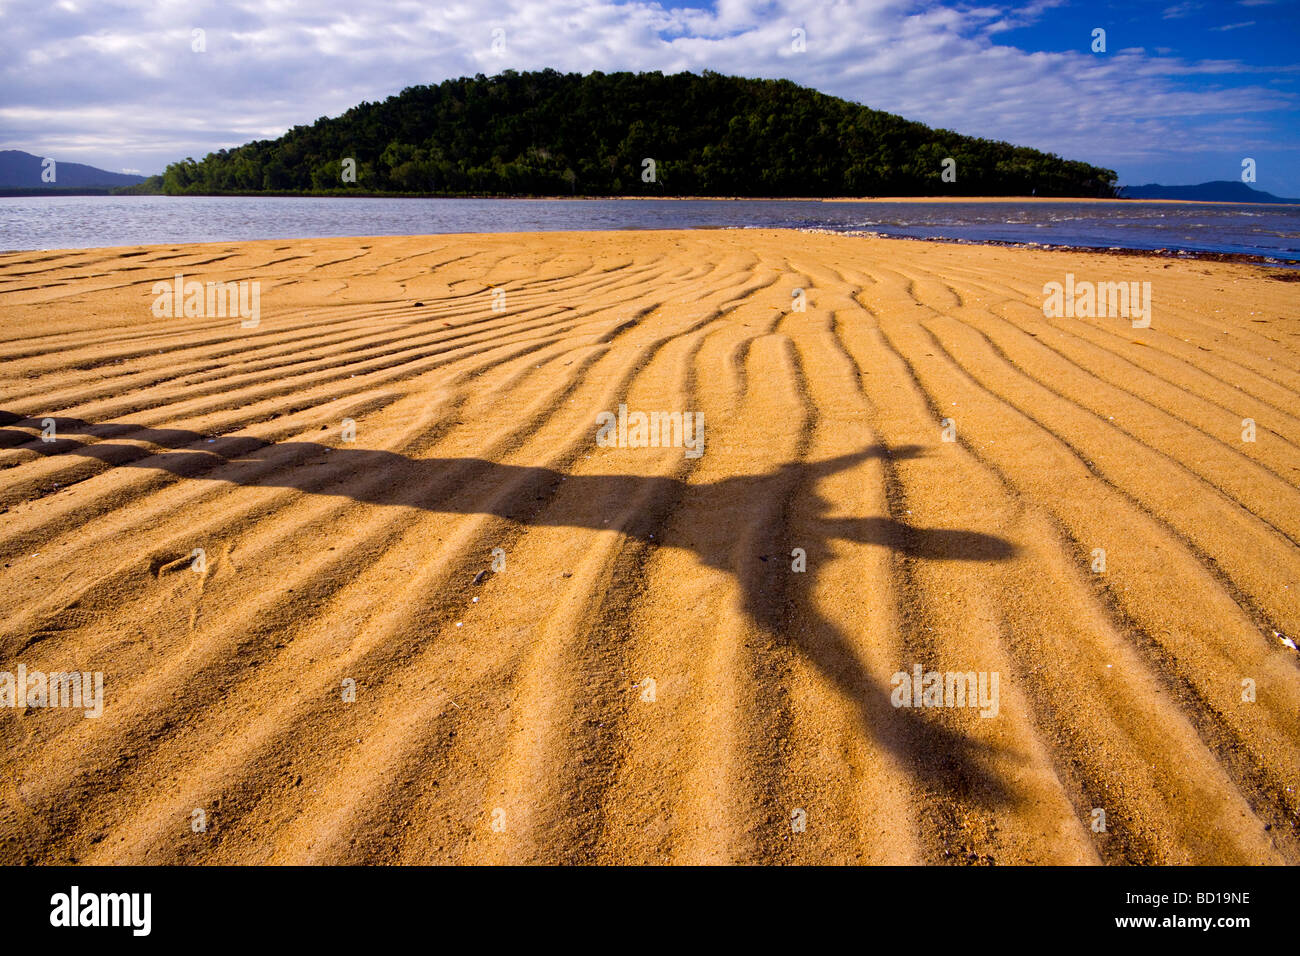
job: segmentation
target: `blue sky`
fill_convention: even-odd
[[[0,146],[113,169],[156,173],[171,161],[260,138],[399,92],[405,86],[506,69],[702,71],[787,79],[936,126],[1040,148],[1115,169],[1122,183],[1188,183],[1240,177],[1242,158],[1255,159],[1258,189],[1300,197],[1300,3],[1295,0],[940,2],[933,0],[727,0],[656,3],[639,0],[374,0],[223,0],[219,2],[43,0],[36,4],[0,1]],[[1106,30],[1106,52],[1092,52],[1093,29]],[[793,49],[796,28],[806,35],[806,49]],[[195,51],[195,30],[202,30],[203,50]]]

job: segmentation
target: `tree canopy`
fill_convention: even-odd
[[[749,79],[715,74],[610,73],[564,74],[549,70],[447,80],[435,86],[414,86],[379,103],[364,102],[337,117],[293,128],[277,140],[262,140],[167,166],[161,184],[168,194],[277,193],[337,193],[450,195],[725,196],[1013,195],[1108,197],[1114,195],[1116,172],[1027,148],[936,129],[782,80]],[[344,178],[350,159],[355,181]]]

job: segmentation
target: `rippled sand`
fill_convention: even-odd
[[[1282,640],[1300,635],[1300,286],[1259,267],[758,231],[708,231],[329,239],[0,255],[0,670],[103,672],[103,716],[62,708],[0,708],[3,862],[568,862],[1299,863],[1300,659]],[[1152,328],[1135,330],[1127,319],[1045,319],[1042,286],[1069,272],[1084,280],[1152,282]],[[233,317],[154,317],[154,282],[192,279],[260,282],[260,323],[246,329]],[[631,411],[704,413],[704,450],[598,446],[597,415]],[[999,675],[995,717],[974,708],[893,707],[895,674],[923,670]]]

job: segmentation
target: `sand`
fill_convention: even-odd
[[[0,262],[0,671],[103,673],[102,716],[66,707],[1,707],[0,861],[111,863],[1300,863],[1300,660],[1283,639],[1300,636],[1300,285],[1258,266],[758,231],[731,230],[302,240],[3,254]],[[1093,281],[1151,281],[1152,327],[1135,329],[1128,318],[1045,318],[1042,287],[1069,274]],[[155,317],[153,284],[174,277],[261,283],[258,326],[227,316]],[[704,447],[601,447],[596,420],[628,410],[703,413]],[[915,666],[998,680],[997,709],[893,706]]]

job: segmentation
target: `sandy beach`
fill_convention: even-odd
[[[1290,272],[1249,265],[748,230],[325,239],[6,253],[0,267],[0,671],[102,673],[102,715],[62,706],[1,706],[0,861],[47,863],[1300,863],[1300,655],[1300,451],[1300,285]],[[1078,281],[1150,283],[1150,327],[1125,317],[1045,317],[1043,285]],[[178,273],[184,282],[256,283],[257,320],[164,301]],[[978,702],[899,696],[917,671],[976,676]],[[638,447],[639,412],[662,425],[660,447]]]

